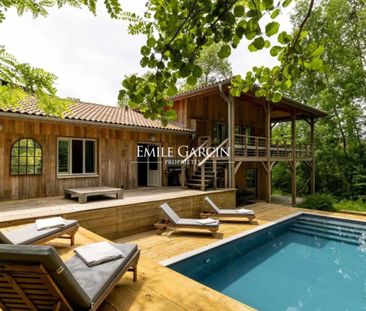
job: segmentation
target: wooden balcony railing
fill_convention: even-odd
[[[263,137],[243,135],[235,134],[235,157],[244,157],[249,158],[253,157],[260,158],[267,156],[267,138]],[[293,157],[293,142],[290,140],[278,140],[270,139],[270,154],[271,158],[287,159]],[[298,142],[300,143],[295,143],[295,147],[294,151],[296,152],[296,158],[300,159],[311,158],[312,154],[312,144],[306,143]]]

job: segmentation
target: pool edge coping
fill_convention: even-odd
[[[271,226],[290,219],[307,213],[300,211],[287,216],[285,216],[274,221],[271,221],[265,224],[259,226],[231,236],[227,238],[196,249],[191,251],[186,252],[170,258],[160,261],[159,264],[166,267],[170,265],[186,259],[212,249],[228,243],[235,240],[251,234]]]
[[[366,220],[352,219],[342,217],[333,215],[324,215],[310,212],[306,211],[300,211],[267,223],[259,226],[231,236],[222,240],[213,243],[196,249],[191,251],[185,252],[176,256],[160,261],[159,264],[165,267],[167,267],[171,265],[184,260],[188,258],[228,243],[267,228],[293,218],[303,215],[318,216],[327,218],[331,218],[340,220],[344,220],[357,222],[361,222],[366,224]]]

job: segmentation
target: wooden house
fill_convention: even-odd
[[[217,177],[220,173],[220,161],[226,163],[222,174],[224,187],[238,188],[260,199],[271,202],[271,190],[272,170],[275,164],[281,161],[285,161],[289,163],[292,173],[292,203],[296,203],[296,168],[300,160],[308,164],[310,172],[311,193],[315,192],[314,125],[317,119],[326,116],[324,112],[285,97],[278,104],[268,102],[249,93],[244,94],[237,98],[230,96],[228,90],[231,81],[228,79],[174,96],[174,108],[178,113],[178,121],[187,127],[195,131],[197,138],[194,144],[205,146],[210,145],[218,148],[225,147],[230,149],[230,159],[220,158],[213,152],[206,157],[197,161],[187,161],[187,165],[192,167],[185,179],[187,184],[193,187],[205,188],[213,176],[215,185],[220,182]],[[286,141],[274,141],[271,134],[273,127],[280,122],[291,122],[291,138]],[[310,126],[310,142],[296,142],[296,124],[297,120],[305,120]],[[194,162],[193,166],[188,164]],[[188,160],[193,160],[193,156]]]
[[[48,116],[38,108],[34,99],[30,97],[18,107],[6,109],[0,107],[0,200],[21,199],[62,195],[66,188],[104,185],[129,189],[144,186],[183,186],[204,190],[208,188],[237,188],[247,192],[259,199],[271,200],[271,170],[278,161],[287,161],[292,166],[293,201],[296,197],[296,166],[299,161],[306,161],[311,171],[311,190],[315,190],[314,127],[316,119],[325,115],[321,111],[286,98],[279,103],[273,104],[246,93],[239,98],[232,98],[228,93],[229,79],[208,86],[177,95],[173,99],[178,116],[177,121],[164,127],[160,121],[145,119],[141,113],[130,109],[79,102],[73,103],[63,118]],[[288,141],[272,141],[271,128],[279,122],[291,122],[292,138]],[[307,144],[296,142],[296,119],[308,121],[311,131],[311,139]],[[178,152],[181,146],[208,148],[208,154],[197,156],[194,152],[183,155]],[[217,155],[220,149],[230,151],[224,155]],[[149,151],[139,155],[139,149]]]
[[[168,178],[165,163],[151,156],[137,158],[137,150],[140,145],[149,150],[156,150],[160,147],[170,147],[175,151],[179,145],[188,143],[193,131],[177,123],[172,123],[165,127],[158,121],[154,121],[144,118],[141,113],[127,108],[123,108],[79,102],[72,104],[63,118],[50,117],[40,110],[33,99],[29,98],[26,102],[18,107],[10,109],[0,109],[0,200],[23,199],[63,195],[65,188],[100,186],[105,185],[129,189],[141,186],[161,186],[168,185]]]

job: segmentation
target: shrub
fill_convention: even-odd
[[[332,196],[327,194],[317,194],[315,195],[310,195],[305,197],[303,203],[300,204],[299,207],[317,210],[332,211],[336,211],[336,209],[333,204],[334,204],[334,200]]]
[[[366,212],[366,202],[360,199],[356,200],[358,201],[344,200],[343,200],[335,204],[335,208],[338,210],[349,210]]]

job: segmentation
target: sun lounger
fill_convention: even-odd
[[[136,281],[136,269],[140,252],[135,244],[112,244],[122,251],[125,257],[104,263],[90,268],[76,255],[64,263],[54,248],[50,246],[12,245],[0,245],[0,309],[7,310],[82,310],[96,310],[114,288],[126,271],[132,271],[134,275],[134,281]]]
[[[199,215],[203,218],[212,217],[212,216],[216,216],[220,218],[244,218],[250,221],[251,221],[255,218],[255,214],[253,210],[243,209],[244,208],[232,209],[220,209],[207,195],[204,199],[209,206],[211,207],[211,211],[204,211]]]
[[[35,223],[25,225],[13,230],[6,232],[0,230],[0,244],[20,244],[24,245],[29,244],[42,244],[48,241],[52,240],[56,238],[65,238],[70,239],[71,245],[74,245],[74,237],[79,227],[78,221],[74,220],[65,220],[65,225],[61,227],[47,229],[41,230],[37,230]]]
[[[165,231],[168,227],[172,227],[177,229],[181,228],[196,229],[205,229],[210,231],[214,237],[219,228],[219,220],[214,220],[202,222],[200,219],[196,219],[180,218],[171,208],[167,203],[165,203],[159,207],[164,211],[164,212],[168,219],[169,220],[162,220],[155,224],[155,228],[157,229],[158,234],[161,234],[164,229]]]

